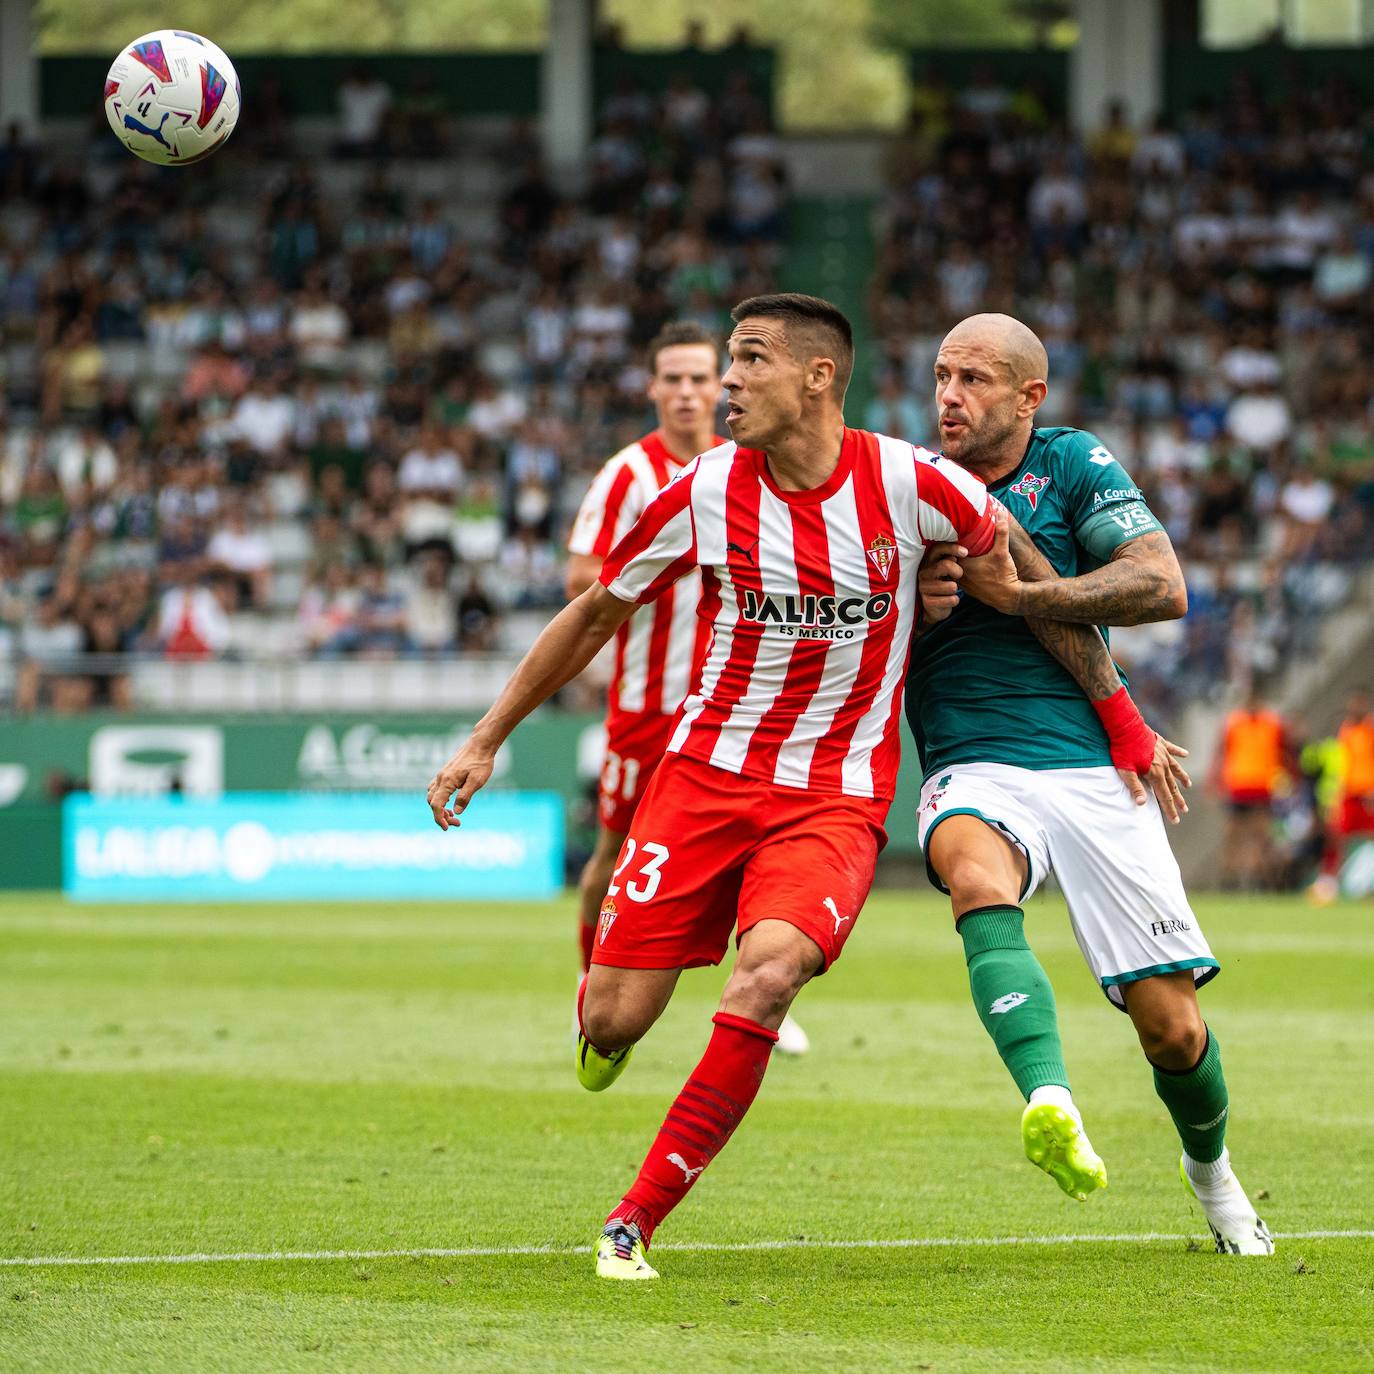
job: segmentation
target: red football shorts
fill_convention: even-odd
[[[1374,835],[1374,796],[1369,795],[1361,796],[1345,796],[1336,811],[1334,831],[1341,838]]]
[[[825,969],[838,957],[872,885],[876,858],[888,839],[883,826],[890,802],[809,792],[757,781],[672,753],[661,763],[633,818],[600,914],[591,962],[615,967],[664,969],[718,964],[728,950],[732,928],[741,936],[760,920],[781,919],[800,929],[822,949]]]
[[[607,720],[607,746],[598,789],[598,811],[602,827],[616,834],[627,834],[638,805],[667,749],[677,716],[652,713],[612,713]]]

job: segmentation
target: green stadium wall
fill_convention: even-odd
[[[1235,77],[1243,73],[1255,81],[1266,98],[1281,97],[1291,91],[1314,88],[1334,76],[1342,78],[1365,100],[1374,100],[1374,46],[1313,47],[1291,48],[1270,46],[1238,49],[1213,49],[1192,45],[1173,44],[1164,49],[1163,98],[1165,110],[1176,120],[1202,98],[1223,104]],[[922,49],[909,51],[908,68],[913,84],[921,84],[928,71],[937,71],[954,90],[966,85],[976,69],[986,68],[996,80],[1015,90],[1033,81],[1043,83],[1057,112],[1068,108],[1070,50],[1035,48],[992,49],[984,48]]]
[[[362,60],[401,97],[420,73],[430,76],[448,114],[467,116],[535,117],[540,107],[540,53],[437,52],[427,53],[234,54],[249,119],[254,89],[267,72],[281,77],[297,117],[332,117],[337,113],[336,90],[349,70]],[[598,49],[593,60],[594,97],[598,105],[626,72],[650,89],[683,72],[710,95],[719,94],[731,74],[742,69],[749,73],[756,89],[772,108],[775,60],[770,49],[740,48],[719,51]],[[48,56],[40,59],[40,109],[44,118],[86,118],[96,115],[110,59],[109,54]]]
[[[426,785],[476,718],[351,714],[320,716],[133,716],[99,713],[80,717],[37,717],[0,723],[0,793],[10,798],[0,809],[0,889],[48,889],[60,886],[61,795],[91,788],[133,794],[166,790],[167,776],[205,767],[224,791],[342,792],[411,791],[415,796],[417,825],[430,824],[422,799]],[[588,784],[578,771],[579,754],[591,748],[586,734],[600,725],[600,715],[542,711],[525,722],[503,749],[491,786],[560,792],[568,806],[570,852],[576,852],[589,838]],[[915,818],[920,786],[913,767],[904,770],[889,823],[890,853],[910,857],[917,853]]]

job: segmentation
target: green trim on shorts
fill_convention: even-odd
[[[1219,962],[1214,957],[1200,957],[1194,959],[1151,966],[1146,968],[1104,978],[1100,980],[1102,988],[1129,983],[1164,974],[1201,968],[1209,968],[1220,972]],[[1207,978],[1196,980],[1199,986],[1202,982],[1209,981],[1212,974]]]
[[[944,820],[960,815],[974,816],[990,827],[996,829],[1015,844],[1026,859],[1027,875],[1017,901],[1024,901],[1031,888],[1034,875],[1032,859],[1024,843],[1004,822],[987,816],[976,808],[962,807],[944,812],[933,821],[927,831],[921,848],[928,878],[935,888],[946,895],[951,895],[931,865],[928,852],[929,841],[935,830]]]

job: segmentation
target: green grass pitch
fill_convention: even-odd
[[[1233,1099],[1232,1147],[1239,1173],[1281,1241],[1274,1261],[1219,1258],[1176,1175],[1177,1145],[1125,1018],[1108,1007],[1082,966],[1057,897],[1032,902],[1027,927],[1057,987],[1075,1092],[1112,1177],[1107,1193],[1075,1205],[1019,1156],[1019,1102],[968,1002],[960,949],[940,901],[886,892],[872,899],[837,969],[804,993],[797,1010],[814,1043],[809,1059],[774,1062],[755,1110],[657,1240],[658,1285],[597,1285],[586,1250],[703,1045],[722,972],[686,974],[674,1004],[611,1092],[592,1098],[574,1082],[569,1037],[574,958],[571,906],[84,908],[26,895],[0,898],[0,1260],[0,1367],[6,1371],[661,1370],[713,1371],[1364,1370],[1374,1368],[1374,913],[1369,904],[1315,911],[1294,900],[1212,899],[1198,907],[1225,971],[1202,997],[1222,1040]],[[384,1250],[385,1256],[31,1267],[11,1262],[26,1257],[223,1255]],[[1053,1244],[976,1242],[1062,1235],[1133,1238]],[[429,1247],[497,1252],[443,1257],[404,1254]],[[936,1243],[828,1248],[815,1241]]]

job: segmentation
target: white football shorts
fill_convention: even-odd
[[[1199,987],[1220,971],[1188,901],[1157,802],[1151,795],[1144,806],[1136,806],[1113,767],[1032,770],[992,763],[956,764],[932,776],[923,785],[918,819],[921,850],[927,854],[931,832],[944,820],[955,815],[974,815],[1006,836],[1028,859],[1028,874],[1023,901],[1053,872],[1065,896],[1075,937],[1089,966],[1110,1000],[1124,1011],[1122,985],[1162,973],[1191,970]],[[947,890],[926,861],[931,880],[942,892]]]

